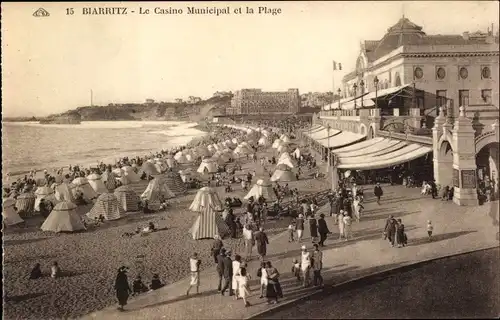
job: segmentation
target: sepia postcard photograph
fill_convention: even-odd
[[[1,2],[3,318],[8,320],[209,319],[500,319],[499,164],[500,125],[499,94],[499,2],[493,1],[89,1],[70,2]]]

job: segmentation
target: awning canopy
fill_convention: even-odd
[[[335,135],[330,137],[327,139],[320,140],[318,141],[323,147],[332,148],[337,148],[342,147],[355,142],[360,141],[366,138],[366,136],[346,131],[341,131],[341,132]]]
[[[423,146],[417,144],[411,143],[392,152],[390,152],[380,155],[373,155],[353,157],[339,157],[339,162],[338,169],[363,170],[370,170],[390,167],[416,159],[425,155],[428,153],[432,152],[432,148]]]
[[[310,129],[306,130],[306,133],[312,134],[310,133],[321,131],[319,130],[327,129],[321,125],[313,125]]]
[[[393,95],[398,93],[409,87],[409,85],[402,85],[404,86],[399,86],[381,90],[376,91],[372,91],[368,93],[363,96],[363,107],[372,107],[376,105],[374,99],[382,98],[388,95]],[[341,109],[350,110],[354,109],[354,99],[341,106]],[[356,106],[361,108],[361,100],[359,96],[356,100]]]
[[[374,143],[361,149],[356,150],[339,154],[335,153],[343,159],[345,158],[349,158],[365,156],[380,152],[389,148],[391,148],[395,145],[403,143],[405,145],[400,145],[400,148],[407,144],[403,141],[390,139],[384,139],[378,143]]]
[[[336,155],[341,156],[345,153],[362,149],[368,146],[370,146],[385,140],[387,138],[381,137],[377,137],[370,139],[356,144],[337,149],[334,152]]]
[[[332,136],[339,134],[341,131],[336,129],[332,129],[328,130],[328,129],[323,127],[323,129],[312,133],[310,134],[306,132],[307,135],[311,138],[315,140],[320,140],[325,139]]]
[[[340,106],[342,110],[352,110],[356,108],[361,108],[361,99],[357,99]],[[375,106],[375,102],[371,100],[363,100],[363,107],[370,107]]]

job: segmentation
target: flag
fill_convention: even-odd
[[[337,63],[336,61],[333,61],[333,69],[334,71],[338,70],[342,70],[342,66],[341,63]]]

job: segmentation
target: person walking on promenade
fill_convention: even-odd
[[[217,266],[216,268],[218,276],[218,292],[220,292],[222,287],[222,282],[224,275],[224,259],[226,254],[226,250],[227,249],[223,248],[220,251],[218,256],[217,257]]]
[[[211,251],[212,255],[214,259],[214,263],[217,264],[218,264],[218,257],[222,248],[223,248],[223,243],[219,236],[218,235],[214,235],[214,240]]]
[[[428,240],[430,241],[432,240],[433,228],[432,222],[429,219],[427,222],[427,228],[426,226],[428,236]]]
[[[257,277],[260,277],[261,293],[260,298],[263,298],[266,293],[266,291],[268,283],[268,278],[266,266],[266,262],[261,262],[261,266],[258,271],[257,273]]]
[[[260,226],[259,231],[256,232],[254,236],[257,248],[257,251],[260,257],[260,261],[264,261],[267,251],[267,246],[269,243],[268,237],[266,233],[264,232],[264,228]]]
[[[296,220],[297,239],[298,242],[301,242],[304,229],[304,216],[303,214],[299,214],[298,218]]]
[[[320,214],[320,218],[318,220],[318,232],[320,237],[319,246],[324,247],[324,243],[327,238],[328,233],[330,233],[325,218],[324,220],[325,216],[324,214]]]
[[[308,252],[306,247],[304,244],[301,248],[301,268],[303,280],[303,287],[308,287],[310,284],[310,275],[311,261],[310,252]]]
[[[235,295],[236,299],[239,299],[238,290],[239,292],[239,287],[238,280],[240,275],[241,261],[241,256],[237,255],[235,255],[235,257],[233,261],[232,262],[232,272],[233,270],[232,285],[233,291]]]
[[[319,249],[319,248],[318,244],[314,244],[314,250],[312,254],[311,261],[312,259],[313,279],[313,285],[316,286],[323,286],[323,279],[321,274],[322,266],[322,253]]]
[[[312,243],[317,243],[318,241],[318,226],[317,221],[313,213],[308,219],[310,232],[311,238]]]
[[[224,286],[223,286],[221,291],[221,295],[225,295],[224,294],[227,289],[229,292],[229,296],[233,296],[232,287],[232,280],[233,274],[232,265],[233,261],[230,257],[232,252],[228,251],[227,251],[225,256],[222,258],[223,270]]]
[[[243,230],[243,236],[245,247],[245,260],[247,261],[251,260],[252,253],[252,249],[255,243],[255,240],[253,232],[250,227],[250,225],[246,224]]]
[[[118,271],[117,276],[115,282],[115,286],[116,294],[119,304],[118,310],[123,311],[124,307],[127,303],[130,293],[132,292],[128,282],[127,271],[128,267],[123,266],[118,269]]]
[[[380,201],[382,195],[383,197],[383,191],[381,185],[380,187],[380,183],[377,183],[375,187],[374,188],[374,194],[377,199],[377,204],[380,205]]]
[[[196,293],[199,294],[199,290],[200,280],[199,278],[201,261],[198,257],[198,253],[193,253],[192,257],[190,259],[190,267],[191,277],[190,284],[187,290],[186,295],[187,296],[189,296],[190,291],[193,286],[197,287],[196,288]]]
[[[266,270],[268,281],[268,286],[273,286],[276,293],[276,301],[278,301],[278,298],[283,298],[283,294],[280,282],[279,281],[280,274],[278,270],[274,267],[270,261],[266,261]]]
[[[399,249],[400,248],[406,246],[407,241],[406,236],[404,225],[402,222],[402,219],[397,219],[396,232],[396,241]]]
[[[394,247],[396,230],[396,221],[392,215],[390,215],[386,222],[386,224],[384,230],[384,238],[389,240],[390,243],[392,247]]]
[[[339,231],[339,240],[342,240],[343,237],[345,237],[345,231],[344,216],[344,210],[340,210],[340,212],[337,219],[338,223]]]
[[[292,220],[288,227],[289,238],[288,242],[294,242],[294,234],[296,230],[296,225],[295,220]]]
[[[247,273],[247,269],[245,267],[241,267],[239,271],[237,292],[238,296],[243,299],[244,305],[246,307],[250,306],[250,304],[247,300],[247,298],[250,294],[250,289],[249,285],[250,277]]]
[[[352,237],[352,219],[345,211],[344,214],[343,221],[344,227],[344,231],[345,241],[348,241],[350,237],[351,239]]]
[[[231,238],[235,239],[236,238],[236,234],[237,226],[235,221],[235,217],[232,208],[228,207],[230,208],[227,208],[227,214],[225,218],[225,221],[227,225],[228,225],[230,230]]]
[[[353,203],[354,215],[358,224],[360,221],[360,220],[362,209],[364,209],[363,205],[361,204],[361,200],[359,196],[356,196],[354,199]]]
[[[429,184],[431,188],[431,194],[433,199],[436,199],[438,197],[438,193],[437,186],[435,180],[432,180]]]

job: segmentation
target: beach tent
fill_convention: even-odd
[[[288,148],[287,144],[283,143],[279,145],[277,149],[278,152],[281,153],[287,152],[289,151]]]
[[[232,141],[233,145],[237,145],[239,142],[238,138],[232,138],[231,143]]]
[[[287,152],[283,152],[285,153],[282,153],[278,159],[278,163],[283,160],[287,158],[291,158],[289,153]]]
[[[297,180],[295,175],[287,166],[283,165],[279,165],[277,169],[275,171],[270,179],[273,182],[277,181],[286,182],[291,181],[295,181]]]
[[[196,149],[196,154],[199,156],[204,157],[208,157],[212,156],[213,151],[212,153],[207,147],[203,146],[201,146]]]
[[[124,173],[123,169],[119,168],[116,168],[111,171],[116,175],[116,176],[121,177]]]
[[[4,199],[2,204],[3,208],[2,215],[3,219],[3,223],[5,226],[9,226],[16,225],[20,223],[25,222],[24,221],[15,210],[16,200],[11,198]]]
[[[158,161],[155,164],[155,166],[158,172],[162,173],[168,169],[168,167],[165,163]]]
[[[292,153],[295,158],[298,159],[299,159],[302,153],[303,152],[299,149],[301,148],[297,148],[292,152],[294,153]]]
[[[202,174],[211,173],[216,173],[218,170],[217,165],[214,160],[210,159],[203,159],[200,165],[197,170],[197,172]]]
[[[266,138],[270,136],[270,132],[267,130],[261,130],[261,134],[265,137],[266,137]]]
[[[167,186],[176,196],[184,194],[187,192],[187,188],[182,179],[180,174],[176,172],[172,171],[167,171],[164,176],[165,182]]]
[[[35,212],[40,210],[39,206],[42,199],[48,200],[49,201],[55,205],[58,201],[55,196],[55,193],[53,189],[49,187],[45,186],[41,187],[38,187],[35,192],[36,199],[35,200],[34,208]]]
[[[57,204],[46,219],[42,225],[41,228],[42,231],[60,232],[72,232],[86,229],[78,214],[76,211],[77,206],[71,202],[64,201]]]
[[[190,232],[194,240],[205,239],[213,239],[216,234],[222,238],[230,234],[230,230],[228,226],[224,221],[220,213],[215,211],[212,207],[208,206],[203,208],[203,211],[199,213],[197,218],[190,230]]]
[[[282,136],[281,134],[280,140],[281,140],[286,143],[289,143],[290,141],[290,139],[287,135],[283,134]]]
[[[172,158],[167,158],[164,163],[166,164],[168,168],[171,168],[175,166],[175,160]],[[188,156],[188,155],[186,155],[186,161],[187,159],[189,163]]]
[[[189,208],[189,210],[197,212],[202,212],[203,208],[208,206],[212,207],[215,211],[221,211],[223,208],[222,203],[217,193],[214,189],[208,187],[204,187],[199,189],[192,203]]]
[[[239,155],[247,155],[253,153],[249,148],[248,146],[240,144],[240,145],[237,146],[233,153]]]
[[[155,166],[154,163],[150,162],[149,161],[144,162],[140,170],[141,173],[144,172],[149,175],[156,175],[160,173]]]
[[[175,155],[174,159],[181,164],[185,164],[190,162],[184,154],[180,151]]]
[[[117,176],[112,172],[110,172],[106,171],[102,176],[101,178],[105,185],[107,190],[111,192],[118,186],[117,181]]]
[[[288,157],[284,157],[284,158],[279,160],[277,164],[278,166],[281,165],[285,165],[290,168],[296,168],[297,166],[296,162],[289,156]]]
[[[187,164],[188,163],[189,163],[193,161],[194,159],[192,158],[194,158],[192,154],[186,154],[185,156]]]
[[[269,180],[265,178],[261,179],[259,179],[253,186],[244,198],[244,199],[248,199],[252,196],[256,201],[260,196],[264,196],[265,200],[269,202],[276,201],[277,199],[276,195]]]
[[[121,184],[122,185],[131,185],[132,183],[132,182],[128,177],[124,175],[124,176],[121,177],[117,179]]]
[[[104,216],[105,220],[116,220],[121,218],[124,212],[116,196],[112,193],[102,193],[97,199],[93,207],[86,215],[88,218],[93,219],[99,218],[101,215]]]
[[[105,185],[101,179],[101,176],[98,174],[93,173],[86,177],[90,185],[97,194],[107,193],[107,189]]]
[[[179,171],[179,174],[183,182],[187,182],[189,178],[193,176],[193,171],[192,173],[191,168],[187,168],[187,169]]]
[[[138,211],[138,204],[140,200],[139,196],[136,194],[131,187],[127,185],[123,185],[114,190],[114,194],[116,197],[120,206],[123,210],[123,211],[128,212]]]
[[[140,181],[140,176],[135,172],[133,167],[129,166],[124,166],[122,168],[124,172],[124,176],[128,178],[130,181],[132,183]]]
[[[83,177],[77,177],[79,178],[75,178],[72,182],[72,184],[76,186],[73,190],[73,195],[76,195],[76,192],[81,191],[85,200],[91,200],[95,198],[97,198],[98,195],[90,185],[87,179]]]
[[[150,181],[145,191],[142,193],[141,198],[148,201],[148,204],[151,209],[156,210],[160,207],[162,198],[165,200],[175,197],[175,193],[170,190],[165,180],[165,177],[161,175],[157,175],[154,179]]]
[[[282,144],[282,140],[278,139],[277,139],[273,142],[272,147],[272,148],[276,149]]]
[[[59,185],[55,188],[55,196],[58,201],[64,201],[75,202],[73,190],[76,188],[76,185],[69,183],[65,181]]]
[[[263,136],[258,140],[258,145],[263,146],[269,146],[269,142],[267,138]]]
[[[214,145],[211,144],[207,146],[207,149],[212,153],[214,153],[216,150],[214,146]]]

